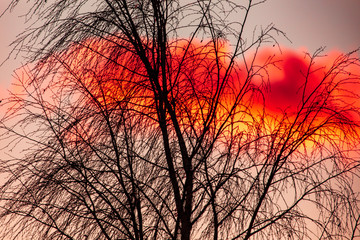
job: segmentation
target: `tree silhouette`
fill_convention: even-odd
[[[248,39],[247,19],[252,9],[262,2],[246,1],[242,4],[230,1],[141,1],[107,0],[102,1],[68,0],[41,1],[37,0],[27,14],[39,20],[15,42],[15,50],[28,52],[32,60],[17,75],[19,90],[3,101],[1,106],[8,109],[1,121],[2,139],[10,156],[2,160],[1,171],[8,179],[0,188],[2,236],[7,239],[203,239],[352,239],[359,237],[359,195],[352,182],[359,180],[358,139],[358,96],[356,92],[359,76],[355,73],[360,61],[352,53],[339,56],[324,68],[316,63],[321,57],[322,48],[312,55],[294,56],[281,60],[278,55],[261,56],[261,47],[265,45],[281,50],[272,35],[283,33],[273,26],[251,32],[252,37]],[[273,69],[283,72],[291,82],[285,84],[272,81]],[[15,7],[19,1],[14,0],[10,7]]]

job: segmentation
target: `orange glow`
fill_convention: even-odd
[[[225,42],[218,42],[215,48],[214,42],[202,43],[195,41],[190,43],[186,40],[172,41],[166,56],[169,61],[166,73],[166,87],[163,82],[161,73],[158,77],[158,86],[154,86],[149,79],[146,67],[135,50],[130,46],[119,49],[115,41],[109,41],[90,39],[50,58],[50,62],[61,65],[47,87],[52,89],[51,94],[57,94],[64,88],[76,89],[82,94],[87,96],[85,104],[107,110],[125,106],[157,120],[154,91],[158,91],[157,87],[168,92],[168,100],[174,107],[181,125],[184,130],[192,126],[203,126],[212,109],[215,98],[219,104],[215,113],[217,120],[213,128],[220,126],[229,111],[235,111],[233,123],[239,131],[248,131],[245,122],[252,121],[252,117],[263,118],[265,128],[263,132],[272,131],[276,128],[285,128],[298,120],[299,124],[297,131],[301,134],[316,123],[324,121],[335,111],[351,105],[360,109],[360,102],[353,93],[360,92],[359,79],[360,68],[357,62],[345,61],[346,57],[338,52],[334,51],[323,57],[315,58],[312,62],[310,56],[303,51],[298,51],[282,48],[281,52],[274,48],[265,48],[258,51],[254,60],[254,54],[249,54],[245,61],[236,60],[231,71],[227,72],[230,61],[231,51]],[[157,57],[150,47],[146,52],[151,67],[156,65]],[[334,138],[340,138],[340,129],[327,129]],[[347,111],[345,115],[355,122],[360,120],[353,112]],[[257,89],[259,94],[255,94],[253,89]],[[88,128],[83,130],[83,132],[89,132]],[[313,142],[320,141],[314,137]]]
[[[359,95],[360,91],[360,71],[359,60],[354,57],[345,55],[337,51],[333,51],[325,55],[318,56],[313,58],[304,51],[298,51],[282,48],[282,52],[267,48],[260,52],[257,59],[254,64],[260,66],[267,66],[259,72],[259,76],[267,76],[260,81],[258,75],[256,81],[257,85],[264,84],[265,86],[261,96],[256,99],[253,109],[257,111],[264,110],[269,133],[280,126],[285,124],[285,129],[292,125],[295,130],[294,139],[317,126],[321,125],[328,126],[318,131],[304,143],[306,148],[316,148],[317,144],[326,145],[328,140],[322,139],[325,135],[327,139],[331,139],[343,149],[348,149],[347,144],[353,145],[356,142],[346,142],[346,137],[357,139],[355,135],[360,133],[357,125],[360,121],[359,114],[357,111],[360,107]],[[353,121],[353,126],[344,127],[343,123]],[[341,114],[341,118],[335,118],[334,113]],[[353,127],[354,133],[347,127]]]

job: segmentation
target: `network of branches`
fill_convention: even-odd
[[[302,54],[303,66],[295,66],[294,92],[286,93],[272,83],[272,68],[284,72],[281,57],[281,47],[273,36],[283,36],[282,32],[271,25],[253,30],[247,25],[248,17],[261,1],[248,1],[104,0],[34,0],[27,16],[34,24],[14,42],[14,52],[26,53],[30,62],[18,71],[15,91],[0,104],[4,110],[0,121],[1,139],[6,157],[1,157],[0,173],[7,179],[0,185],[0,238],[9,239],[250,239],[359,239],[360,214],[359,189],[354,188],[354,181],[359,181],[359,109],[357,92],[359,81],[359,59],[352,53],[340,55],[324,68],[315,62],[323,58],[321,48],[313,54]],[[262,46],[270,46],[277,54],[260,57]],[[293,94],[292,100],[283,101],[277,94]],[[12,0],[9,11],[21,4],[21,0]]]

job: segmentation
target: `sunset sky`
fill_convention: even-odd
[[[191,182],[197,172],[192,170],[204,163],[208,184],[204,189],[213,187],[208,175],[207,159],[217,159],[213,167],[216,171],[234,161],[233,168],[244,168],[244,178],[250,177],[249,183],[254,180],[248,193],[244,194],[247,202],[247,196],[252,197],[251,191],[261,193],[256,211],[249,210],[241,205],[242,201],[236,202],[235,210],[242,208],[242,212],[255,216],[250,221],[250,226],[261,217],[255,217],[265,197],[272,196],[269,190],[272,182],[286,182],[281,188],[274,187],[275,192],[279,191],[279,199],[269,198],[268,202],[274,201],[275,207],[270,206],[269,212],[278,211],[276,214],[287,216],[288,212],[281,210],[285,204],[291,213],[293,206],[301,208],[308,205],[297,203],[309,200],[301,197],[298,202],[290,200],[287,197],[296,199],[301,191],[312,192],[327,181],[314,180],[314,188],[306,175],[327,178],[327,164],[328,161],[332,164],[334,158],[334,164],[337,163],[337,154],[339,153],[339,162],[350,166],[345,156],[359,153],[358,142],[360,129],[355,123],[360,123],[360,113],[353,111],[360,109],[359,93],[360,91],[360,65],[356,54],[341,55],[360,48],[360,0],[269,0],[250,11],[249,20],[246,22],[245,35],[252,36],[253,29],[263,26],[264,28],[270,24],[287,35],[273,36],[278,41],[280,48],[275,44],[266,45],[257,52],[251,48],[243,59],[236,58],[235,63],[229,60],[227,53],[233,46],[231,40],[224,42],[220,35],[214,42],[223,45],[196,39],[189,44],[185,29],[181,32],[181,27],[178,33],[181,40],[169,41],[169,54],[171,57],[166,56],[172,63],[165,66],[169,68],[167,75],[150,74],[157,71],[151,71],[143,66],[152,66],[151,64],[141,64],[140,58],[129,43],[123,44],[122,48],[117,47],[117,36],[114,37],[115,41],[112,41],[112,36],[109,34],[108,40],[91,36],[79,44],[72,44],[66,49],[50,55],[49,60],[38,68],[40,73],[35,77],[38,81],[27,81],[34,78],[26,74],[27,67],[20,68],[28,63],[24,55],[13,52],[10,43],[16,39],[16,36],[25,30],[27,24],[25,15],[30,4],[20,5],[12,13],[4,12],[11,0],[0,0],[0,100],[5,99],[0,105],[0,119],[7,124],[18,117],[22,117],[22,111],[37,116],[37,110],[46,117],[35,117],[33,123],[27,119],[29,125],[24,125],[24,137],[20,136],[25,143],[30,135],[29,142],[35,139],[33,142],[45,147],[43,148],[54,154],[37,160],[37,152],[35,150],[33,155],[36,162],[29,158],[30,168],[36,166],[37,162],[53,163],[50,160],[55,155],[54,162],[57,161],[58,148],[52,146],[53,142],[48,136],[54,135],[65,154],[59,154],[59,162],[64,161],[65,165],[78,171],[77,168],[85,168],[83,162],[88,161],[98,172],[107,172],[99,167],[103,164],[107,169],[108,166],[102,158],[102,154],[105,156],[106,161],[116,161],[117,170],[113,173],[122,175],[122,168],[120,165],[123,153],[119,154],[117,139],[123,137],[131,160],[132,156],[138,157],[136,153],[148,148],[152,151],[154,146],[155,151],[169,150],[166,153],[167,166],[164,161],[164,171],[172,172],[172,159],[180,170],[172,175],[176,176],[172,182],[177,182],[177,173],[182,181],[182,171],[185,170],[186,181],[184,181],[182,198],[188,200],[190,208],[193,198],[189,198],[185,194],[188,190],[187,183],[189,178]],[[11,86],[15,82],[12,74],[17,69],[23,74],[23,86],[29,89],[30,95],[34,92],[34,100],[29,101],[29,105],[11,105],[14,102],[22,102],[23,98],[18,91],[21,100],[8,101],[10,98],[6,99],[8,89],[17,92],[17,89]],[[150,145],[153,136],[146,136],[150,131],[144,131],[145,141],[139,140],[139,149],[129,151],[127,142],[134,140],[135,143],[130,147],[137,148],[137,135],[127,137],[127,131],[141,133],[137,127],[153,130],[161,129],[165,137],[159,140],[165,144],[157,150],[156,141]],[[92,147],[93,136],[94,142],[110,139],[116,155],[107,154],[108,146],[105,144],[99,144],[105,153],[95,155],[97,149]],[[321,47],[326,47],[324,54],[328,55],[323,58],[316,58],[315,62],[311,61],[315,59],[309,56]],[[209,203],[214,201],[214,226],[217,224],[215,197],[228,194],[224,193],[211,193]],[[249,170],[248,172],[246,164],[243,165],[239,160],[243,150],[249,155]],[[55,184],[55,175],[66,167],[56,169],[44,186],[53,180]],[[156,166],[154,168],[162,165],[151,161],[155,155],[150,154],[146,163]],[[179,217],[184,211],[181,201],[176,201]],[[137,195],[134,180],[131,181],[133,192],[129,201],[132,202],[132,196]],[[279,221],[275,214],[263,223]],[[79,154],[79,163],[66,156]],[[199,150],[199,164],[191,163]],[[264,190],[257,186],[263,174]],[[176,228],[182,228],[187,225],[180,221],[176,222]],[[16,136],[17,127],[23,127],[21,120],[15,125],[14,136]],[[177,163],[177,157],[182,153],[183,165]],[[159,198],[166,208],[169,208],[164,196]],[[5,117],[14,112],[14,118],[2,120],[3,114]],[[25,147],[17,142],[14,148],[8,147],[9,150]],[[224,208],[225,215],[230,215],[235,211]],[[100,121],[104,115],[107,125],[103,127]],[[156,56],[158,59],[164,54],[157,52],[149,57]],[[257,168],[259,162],[264,160],[264,168]],[[112,130],[112,122],[116,122],[117,132]],[[187,152],[187,144],[197,150]],[[99,112],[99,118],[90,116],[93,112]],[[126,207],[121,198],[115,197],[117,201]],[[350,159],[358,164],[358,155]],[[229,174],[229,179],[238,174],[234,171]],[[222,180],[216,186],[216,191],[222,187]],[[47,134],[46,129],[60,128]],[[0,150],[0,161],[4,159],[3,150]],[[170,138],[174,147],[164,141]],[[228,158],[228,162],[222,163],[222,156]],[[28,135],[26,127],[39,127],[30,130]],[[286,169],[275,177],[278,169]],[[285,189],[290,191],[283,195],[280,189]],[[132,169],[133,166],[132,160],[126,163]],[[77,184],[77,177],[68,178]],[[66,195],[58,201],[67,202]],[[241,21],[243,16],[229,21]],[[11,141],[0,135],[3,142]],[[103,187],[101,178],[95,179]],[[287,179],[295,179],[293,186]],[[247,0],[233,0],[238,2],[247,3]],[[144,40],[145,46],[154,46]],[[109,192],[114,191],[110,187],[104,189]],[[202,144],[209,145],[209,152]],[[329,171],[332,179],[335,171]],[[162,190],[153,195],[162,195]],[[165,156],[161,151],[158,158]],[[109,218],[116,215],[111,214],[106,215]],[[17,174],[22,181],[23,175]],[[48,3],[59,0],[47,0]],[[168,69],[160,65],[159,69]],[[243,170],[235,170],[239,172],[239,177]],[[295,185],[297,181],[304,185]],[[320,207],[315,214],[323,210]],[[258,56],[254,61],[251,56]],[[183,133],[188,138],[181,138]],[[251,174],[258,174],[254,179]],[[221,178],[228,178],[222,173]],[[47,179],[42,174],[39,178]],[[169,135],[167,122],[169,118]],[[307,191],[308,184],[312,189]],[[119,117],[112,120],[113,115]],[[125,129],[117,138],[117,134]],[[296,178],[304,174],[304,178]],[[360,186],[356,186],[356,194]],[[306,214],[311,208],[304,210]],[[261,230],[260,224],[255,226]],[[58,182],[65,183],[61,178]],[[86,148],[81,148],[82,142]],[[110,51],[115,48],[118,52]],[[271,170],[268,178],[267,171]],[[275,178],[281,176],[280,181]],[[269,179],[265,186],[265,179]],[[44,217],[47,213],[43,209]],[[10,105],[7,111],[3,110]],[[201,136],[197,139],[192,136]],[[321,169],[324,161],[324,170]],[[156,14],[153,19],[158,19]],[[172,139],[172,134],[177,137]],[[123,36],[120,30],[119,36]],[[40,34],[40,40],[44,38]],[[239,190],[239,196],[243,193]],[[91,201],[92,195],[88,195]],[[333,202],[328,203],[332,207]],[[189,222],[192,221],[189,214]],[[247,66],[251,65],[250,71]],[[39,103],[31,104],[32,101]],[[342,166],[339,167],[341,174]],[[232,208],[231,204],[225,203]],[[304,53],[309,51],[310,55]],[[57,121],[58,125],[52,123]],[[0,177],[0,188],[2,186]],[[162,82],[159,79],[166,79]],[[344,186],[344,189],[351,187]],[[41,0],[31,0],[30,2]],[[181,4],[183,0],[178,0]],[[71,149],[76,149],[77,153]]]
[[[279,36],[278,40],[283,45],[295,49],[306,49],[311,53],[320,47],[325,46],[328,51],[335,50],[346,52],[353,50],[360,46],[360,33],[359,29],[360,21],[360,1],[350,0],[315,0],[270,0],[256,8],[250,13],[249,29],[254,26],[259,25],[265,26],[272,23],[278,28],[284,31],[291,42]],[[24,22],[26,18],[17,16],[26,13],[26,8],[19,5],[19,8],[11,14],[7,13],[0,18],[0,61],[3,62],[7,57],[11,50],[10,44],[15,38],[18,33],[21,33],[25,26]],[[18,68],[21,64],[27,62],[21,56],[14,60],[15,54],[11,58],[0,67],[0,95],[4,94],[9,87],[12,78],[11,75],[14,69]],[[0,11],[3,12],[11,0],[2,0],[0,3]]]

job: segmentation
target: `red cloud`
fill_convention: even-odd
[[[255,79],[257,85],[264,85],[262,98],[257,98],[257,104],[264,105],[267,111],[275,114],[287,112],[288,113],[295,113],[301,110],[301,108],[313,106],[317,103],[320,104],[326,104],[328,109],[338,110],[346,106],[360,107],[357,93],[360,93],[360,68],[358,59],[352,55],[348,55],[335,51],[323,55],[319,52],[316,56],[311,56],[304,51],[282,48],[281,52],[274,49],[267,48],[260,51],[255,62],[256,66],[266,66],[258,72],[262,78],[261,82],[258,75]]]
[[[334,51],[325,56],[313,58],[302,50],[297,51],[289,49],[265,48],[258,51],[254,60],[254,54],[249,54],[245,61],[248,65],[236,61],[234,69],[226,78],[226,69],[230,61],[228,56],[229,50],[225,43],[219,43],[219,62],[216,61],[216,54],[212,42],[205,44],[197,42],[189,44],[186,40],[172,42],[170,46],[171,60],[169,75],[169,88],[173,92],[170,101],[176,105],[180,115],[184,113],[191,123],[203,121],[211,104],[211,99],[221,87],[224,94],[219,97],[223,106],[231,105],[247,79],[261,93],[255,97],[251,92],[244,97],[245,102],[251,96],[255,110],[264,109],[269,115],[296,114],[306,109],[323,107],[326,111],[319,113],[319,119],[347,106],[360,107],[356,93],[360,92],[359,81],[360,68],[357,60],[346,55]],[[151,86],[146,76],[146,70],[141,61],[131,48],[116,50],[116,44],[104,47],[101,41],[95,40],[84,41],[81,46],[75,45],[71,47],[65,52],[51,58],[50,68],[60,58],[62,67],[54,74],[63,75],[50,80],[51,95],[59,93],[63,87],[74,87],[83,92],[89,90],[95,99],[101,104],[116,105],[123,100],[136,107],[138,111],[148,111],[150,115],[154,114],[154,101]],[[348,115],[355,118],[355,114],[348,111]],[[20,74],[25,77],[31,74]]]

